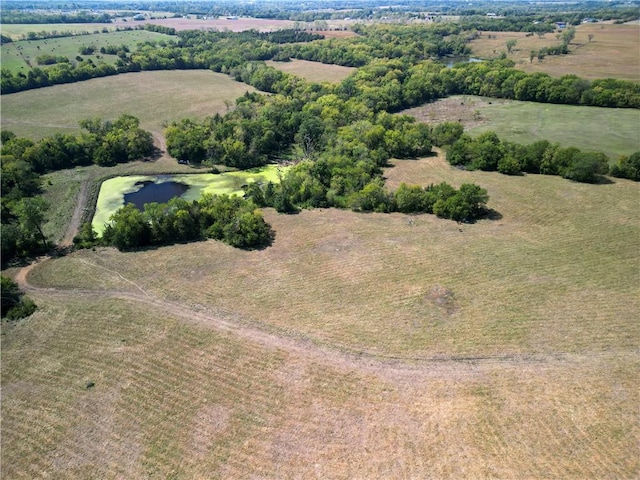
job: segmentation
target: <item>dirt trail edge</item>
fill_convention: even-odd
[[[73,239],[77,234],[83,219],[83,214],[87,204],[88,198],[89,184],[90,184],[89,180],[84,180],[82,183],[74,211],[70,223],[64,236],[59,246],[64,248],[72,245]]]

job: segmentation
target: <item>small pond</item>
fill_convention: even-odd
[[[243,196],[246,185],[255,182],[279,182],[279,177],[288,168],[275,165],[269,165],[262,168],[217,174],[136,175],[116,177],[104,181],[101,186],[92,223],[94,230],[100,235],[109,219],[116,211],[127,203],[132,203],[142,211],[145,204],[154,202],[164,203],[175,197],[180,197],[188,201],[199,199],[204,193],[236,195]]]
[[[133,203],[139,210],[143,210],[145,204],[154,202],[161,203],[165,203],[175,197],[180,197],[189,189],[189,185],[180,182],[168,181],[159,183],[149,180],[146,181],[136,182],[135,187],[142,186],[139,190],[124,194],[124,204]]]

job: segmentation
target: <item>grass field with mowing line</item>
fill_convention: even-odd
[[[31,67],[48,68],[48,66],[38,65],[36,58],[44,54],[67,57],[73,64],[77,63],[75,59],[78,55],[85,59],[91,59],[95,64],[102,62],[113,65],[119,58],[115,55],[100,54],[100,47],[127,45],[131,52],[136,52],[138,43],[149,41],[160,41],[173,42],[176,37],[143,30],[124,31],[67,37],[63,37],[40,40],[25,40],[2,44],[1,51],[2,67],[8,69],[14,73],[27,73]],[[79,49],[84,46],[96,46],[96,53],[92,55],[81,55]]]
[[[322,82],[336,83],[343,80],[356,70],[355,68],[336,65],[332,65],[303,60],[292,59],[290,62],[283,62],[267,61],[266,63],[271,66],[286,73],[297,75],[309,81],[321,83]]]
[[[97,116],[104,119],[114,120],[126,112],[140,118],[141,128],[160,133],[166,123],[188,117],[199,119],[226,111],[225,100],[233,101],[248,91],[256,91],[253,87],[233,80],[228,76],[205,70],[189,70],[184,71],[161,71],[132,73],[90,80],[83,82],[49,87],[2,96],[2,128],[13,131],[18,135],[35,139],[56,133],[75,133],[80,131],[78,124],[80,120]]]
[[[404,111],[418,120],[427,123],[439,123],[445,121],[461,121],[469,133],[474,136],[487,131],[495,131],[501,139],[524,144],[529,144],[539,140],[547,140],[560,143],[564,147],[573,146],[583,150],[604,152],[611,160],[616,161],[620,155],[628,155],[640,150],[640,111],[636,109],[621,109],[534,103],[461,95],[443,99]]]
[[[11,478],[38,475],[128,477],[223,477],[426,478],[634,478],[640,469],[636,454],[639,357],[638,296],[639,236],[638,185],[627,181],[589,186],[547,176],[506,177],[495,173],[458,171],[449,167],[440,157],[398,162],[386,171],[387,183],[475,182],[490,190],[490,204],[503,217],[463,226],[428,215],[404,216],[315,209],[292,216],[265,211],[277,234],[273,247],[247,253],[213,241],[129,253],[108,249],[82,251],[38,265],[27,278],[35,285],[67,289],[67,295],[43,290],[30,293],[41,307],[31,318],[2,329],[2,475]],[[460,354],[477,360],[454,360]]]
[[[110,249],[76,254],[81,258],[115,270],[159,297],[238,313],[244,318],[286,331],[294,330],[317,341],[388,355],[485,355],[501,353],[601,350],[632,347],[640,336],[640,328],[634,319],[640,308],[638,277],[640,241],[640,213],[637,207],[639,185],[625,180],[606,185],[577,184],[557,177],[538,176],[506,177],[496,173],[458,171],[438,157],[405,162],[387,172],[390,187],[404,181],[426,185],[446,181],[458,187],[461,183],[476,183],[489,191],[489,206],[503,216],[500,220],[483,220],[474,225],[460,225],[428,215],[409,217],[399,214],[358,215],[347,211],[329,210],[304,211],[295,216],[278,215],[266,208],[265,217],[277,233],[274,246],[259,252],[242,252],[217,242],[194,243],[135,253],[121,253]],[[44,266],[33,274],[42,287],[77,282],[77,288],[88,288],[96,279],[77,274],[73,255]],[[180,288],[181,281],[187,282],[190,288]]]

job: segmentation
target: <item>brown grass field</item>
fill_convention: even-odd
[[[638,184],[621,180],[602,185],[586,185],[546,176],[505,177],[495,173],[460,171],[449,167],[441,157],[398,162],[385,173],[390,188],[402,182],[476,182],[489,190],[495,219],[460,225],[428,215],[364,214],[332,210],[313,210],[290,216],[264,211],[277,233],[273,247],[246,253],[213,241],[130,253],[107,249],[81,251],[43,263],[17,277],[32,285],[30,294],[41,307],[35,315],[2,331],[2,477],[207,478],[637,478],[640,473],[637,451],[640,429],[637,421],[640,324]]]
[[[516,62],[516,66],[528,72],[544,72],[554,76],[574,74],[587,79],[614,78],[636,81],[640,81],[640,24],[617,25],[602,23],[595,24],[583,24],[576,27],[576,35],[570,47],[570,54],[559,56],[548,56],[540,63],[537,58],[530,62],[529,57],[530,50],[537,50],[545,46],[555,45],[559,43],[555,33],[548,33],[541,39],[536,35],[526,38],[526,33],[510,32],[483,32],[480,38],[470,43],[475,55],[484,58],[495,57],[506,51],[506,40],[515,39],[517,43],[509,57]],[[489,40],[488,34],[497,37]],[[589,41],[589,35],[593,35],[591,43]]]
[[[355,68],[336,65],[323,64],[323,63],[295,59],[288,62],[283,62],[267,61],[266,63],[271,66],[286,73],[297,75],[304,78],[308,81],[322,83],[320,82],[338,83],[347,77],[356,70]]]

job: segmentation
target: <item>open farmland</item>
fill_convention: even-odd
[[[569,47],[570,51],[569,55],[547,56],[541,63],[536,59],[530,61],[530,50],[537,51],[541,48],[560,44],[555,33],[547,33],[541,39],[536,35],[527,37],[525,32],[482,32],[481,37],[469,43],[475,55],[484,58],[494,58],[507,51],[506,43],[509,39],[518,41],[508,57],[516,62],[516,67],[528,72],[544,72],[556,77],[569,74],[573,74],[588,79],[613,78],[636,81],[640,81],[640,56],[638,50],[640,43],[640,24],[626,24],[622,25],[599,23],[593,24],[583,24],[576,27],[576,35]]]
[[[529,144],[539,140],[547,140],[560,143],[564,147],[573,146],[583,150],[605,152],[613,161],[623,155],[628,155],[640,150],[640,112],[636,109],[623,109],[547,104],[459,95],[439,100],[404,112],[423,122],[430,123],[439,123],[445,121],[461,121],[470,135],[477,135],[486,131],[495,131],[501,139],[525,144]]]
[[[26,74],[31,67],[47,68],[47,66],[38,65],[37,57],[44,55],[62,56],[68,58],[71,63],[75,63],[77,55],[86,60],[90,59],[96,64],[101,61],[110,64],[114,64],[118,58],[116,55],[106,55],[100,53],[100,47],[127,45],[131,52],[135,52],[139,43],[147,41],[161,41],[172,42],[175,37],[145,30],[136,30],[132,31],[124,31],[45,39],[41,40],[24,40],[3,44],[1,50],[2,66],[15,73],[21,72]],[[80,48],[94,46],[97,52],[92,55],[80,55]]]
[[[211,478],[319,476],[325,478],[515,478],[635,478],[640,470],[636,451],[640,328],[637,323],[640,213],[637,208],[638,184],[626,181],[593,186],[545,176],[505,177],[496,173],[466,172],[450,168],[441,157],[399,162],[386,172],[388,183],[475,182],[491,191],[490,206],[501,215],[469,226],[428,216],[364,214],[332,210],[304,211],[296,217],[265,212],[277,232],[274,246],[247,253],[213,241],[132,253],[106,249],[79,252],[38,265],[23,279],[44,289],[29,292],[42,307],[34,316],[5,331],[2,340],[3,476],[10,478],[47,474],[51,476],[160,477]]]
[[[288,62],[282,62],[268,61],[267,64],[286,73],[297,75],[304,78],[309,81],[314,82],[326,82],[335,83],[340,82],[356,70],[355,68],[336,65],[332,65],[309,61],[294,59]]]
[[[106,119],[115,119],[125,112],[139,117],[142,128],[156,132],[162,131],[164,123],[188,117],[201,118],[226,111],[225,101],[231,101],[249,91],[255,91],[254,87],[232,80],[229,76],[205,70],[139,72],[89,80],[84,82],[49,87],[2,96],[2,128],[13,131],[19,136],[38,138],[60,132],[67,133],[79,131],[78,121],[96,116]]]

